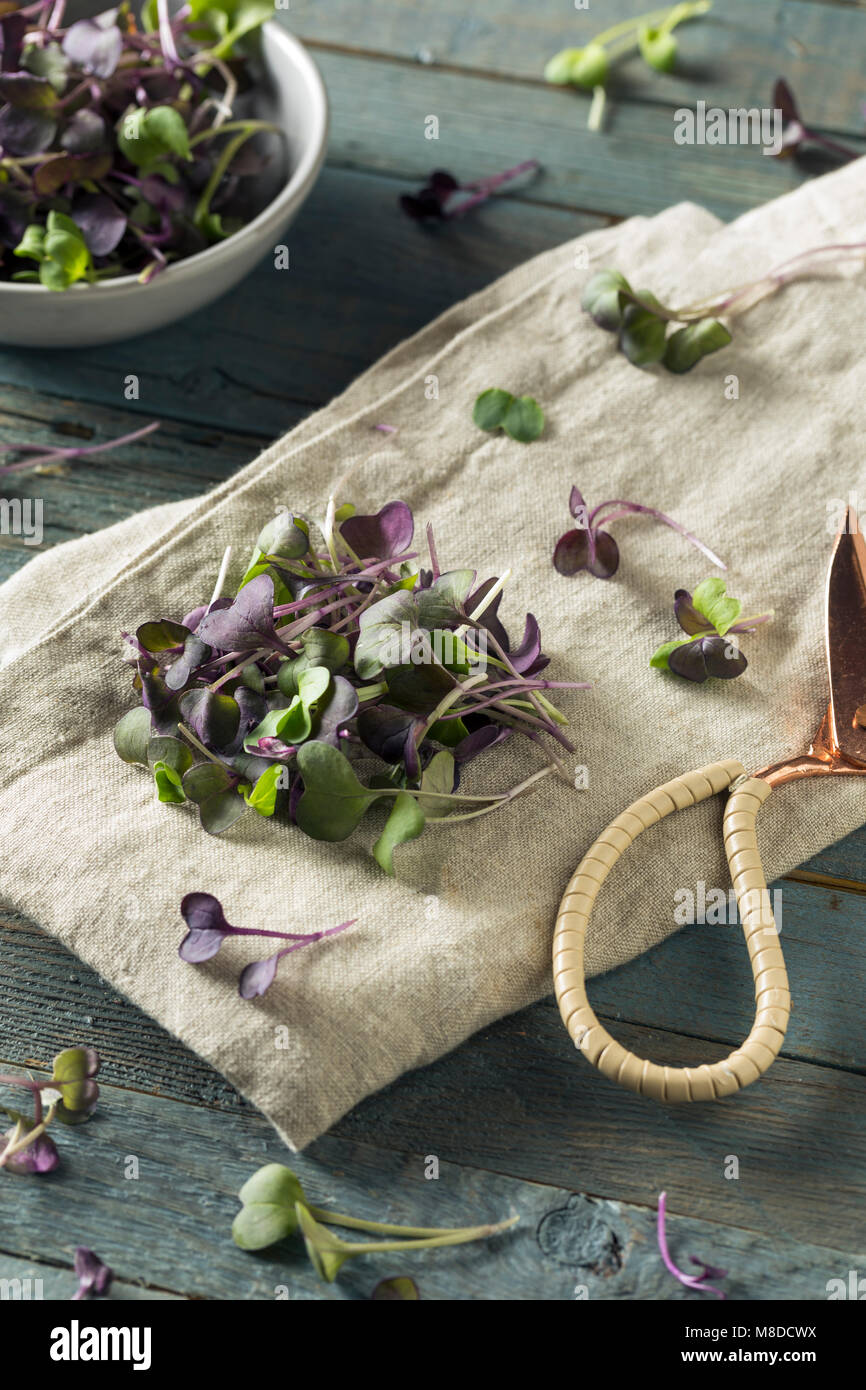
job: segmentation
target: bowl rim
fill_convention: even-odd
[[[312,99],[313,111],[313,133],[287,183],[253,220],[238,231],[214,245],[169,265],[148,285],[142,284],[135,273],[89,284],[76,283],[66,289],[63,295],[99,293],[102,297],[133,288],[142,293],[151,288],[175,284],[190,266],[215,269],[218,265],[233,259],[242,241],[253,239],[273,224],[277,226],[293,203],[303,201],[317,177],[325,158],[330,121],[329,101],[324,83],[318,68],[305,45],[275,20],[268,20],[265,25],[271,39],[290,53],[299,64]],[[57,295],[40,284],[0,281],[0,297]]]

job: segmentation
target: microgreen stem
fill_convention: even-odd
[[[220,766],[224,766],[220,759],[210,752],[197,737],[184,724],[178,723],[178,732],[207,759],[216,765]]]
[[[132,442],[148,435],[160,428],[160,422],[153,422],[147,426],[122,436],[117,439],[94,445],[70,446],[57,446],[46,451],[42,445],[22,444],[0,444],[0,454],[14,452],[35,452],[36,456],[8,465],[0,466],[0,476],[44,464],[82,457],[89,457]]]
[[[309,1210],[315,1219],[324,1224],[388,1235],[402,1235],[408,1237],[431,1237],[457,1234],[467,1228],[433,1228],[411,1227],[365,1220],[310,1205]]]
[[[503,796],[498,799],[495,805],[488,806],[472,812],[458,814],[454,816],[433,817],[427,816],[427,824],[449,823],[472,819],[487,814],[492,811],[500,809],[526,791],[538,781],[547,776],[555,769],[549,765],[534,773]]]
[[[490,1237],[509,1229],[520,1219],[516,1215],[500,1223],[457,1229],[451,1232],[417,1240],[398,1240],[379,1242],[359,1242],[346,1245],[353,1255],[391,1251],[408,1251],[456,1245]]]
[[[232,554],[232,546],[228,545],[225,550],[208,608],[211,608],[217,599],[221,597]]]
[[[280,128],[266,122],[258,121],[250,121],[242,124],[242,129],[226,145],[221,151],[194,211],[193,220],[197,227],[208,216],[211,201],[237,152],[246,141],[259,131],[267,128],[279,132]],[[226,133],[234,123],[228,123],[219,128],[212,128],[212,133]]]
[[[723,570],[727,570],[726,564],[702,542],[694,535],[673,519],[657,509],[619,499],[613,499],[600,504],[591,511],[588,518],[590,530],[608,524],[627,515],[638,513],[651,516],[658,521],[668,526],[689,541],[698,549],[715,565]],[[607,508],[618,509],[607,515]]]

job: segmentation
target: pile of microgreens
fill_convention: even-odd
[[[749,663],[731,638],[731,634],[750,633],[773,618],[773,610],[741,618],[742,603],[727,594],[725,580],[712,576],[698,584],[693,594],[683,589],[676,590],[674,598],[674,614],[681,628],[688,636],[662,644],[651,657],[650,665],[657,669],[666,670],[694,683],[703,683],[709,678],[732,679],[742,674]]]
[[[262,531],[234,598],[221,596],[229,555],[225,557],[212,599],[182,616],[145,621],[127,640],[141,706],[124,715],[114,733],[119,757],[148,767],[160,802],[197,805],[204,830],[220,835],[248,811],[292,824],[315,840],[344,841],[377,802],[391,811],[372,853],[390,875],[396,847],[419,836],[427,824],[456,824],[501,810],[555,768],[570,775],[551,744],[574,753],[563,728],[567,719],[548,699],[548,691],[586,688],[585,683],[547,680],[538,622],[528,613],[521,641],[513,645],[497,614],[508,573],[479,583],[473,569],[441,570],[431,527],[427,527],[428,568],[418,568],[412,511],[404,501],[390,502],[374,515],[360,515],[331,496],[323,521],[282,510]],[[462,770],[473,758],[516,734],[536,744],[548,764],[506,791],[468,794],[458,790]]]
[[[675,64],[678,47],[673,31],[681,23],[698,17],[711,9],[711,0],[694,0],[694,3],[680,3],[620,22],[598,35],[583,48],[565,48],[548,61],[544,71],[545,80],[556,85],[570,85],[593,92],[588,119],[588,129],[595,132],[601,130],[606,100],[606,90],[612,63],[637,49],[645,63],[657,72],[670,72]]]
[[[519,1222],[517,1215],[498,1223],[462,1228],[417,1228],[370,1221],[318,1208],[309,1202],[295,1172],[282,1164],[268,1164],[257,1171],[242,1187],[239,1194],[242,1206],[233,1223],[232,1234],[235,1243],[243,1249],[253,1251],[263,1249],[299,1231],[303,1238],[308,1256],[319,1278],[333,1283],[345,1261],[363,1255],[396,1252],[404,1253],[461,1244],[498,1235]],[[397,1240],[348,1242],[333,1234],[329,1227],[333,1225],[380,1235],[402,1237]],[[383,1296],[407,1298],[418,1297],[405,1288]],[[399,1280],[402,1286],[412,1281]]]
[[[740,316],[793,281],[854,257],[866,256],[866,242],[822,245],[798,254],[760,278],[714,296],[702,302],[676,309],[664,305],[648,290],[635,291],[620,272],[610,269],[599,270],[585,285],[581,305],[601,328],[617,334],[618,348],[634,366],[645,367],[658,363],[677,375],[690,371],[701,359],[732,342],[732,334],[716,315],[729,319]],[[669,325],[683,325],[668,334]]]
[[[33,1112],[30,1116],[4,1106],[0,1108],[14,1123],[0,1138],[0,1167],[14,1174],[43,1174],[53,1171],[59,1164],[58,1149],[46,1129],[54,1121],[68,1125],[80,1124],[89,1119],[97,1104],[99,1089],[94,1079],[99,1070],[100,1058],[94,1048],[72,1047],[54,1057],[51,1077],[40,1081],[28,1076],[0,1075],[0,1085],[28,1090],[32,1098]]]
[[[267,159],[250,141],[278,128],[262,120],[234,118],[237,93],[253,87],[248,64],[260,26],[273,15],[272,0],[189,0],[172,16],[166,0],[147,0],[141,33],[129,2],[63,28],[65,0],[38,0],[20,8],[0,5],[0,274],[62,291],[71,285],[134,272],[145,283],[171,261],[195,254],[239,229],[255,213],[242,180],[261,171]]]

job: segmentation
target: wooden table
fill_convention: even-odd
[[[783,1054],[763,1082],[728,1104],[665,1110],[612,1087],[576,1059],[551,999],[491,1027],[442,1060],[367,1100],[294,1163],[315,1201],[383,1219],[448,1225],[520,1211],[518,1232],[490,1244],[423,1257],[353,1261],[337,1286],[322,1286],[290,1242],[260,1258],[239,1252],[228,1237],[238,1187],[261,1162],[290,1158],[271,1131],[222,1078],[135,1009],[35,925],[1,914],[4,989],[0,1041],[5,1066],[46,1067],[53,1053],[77,1040],[96,1044],[104,1058],[102,1105],[86,1132],[61,1135],[63,1170],[49,1180],[0,1178],[0,1275],[42,1277],[46,1296],[69,1297],[73,1245],[89,1244],[118,1272],[114,1297],[295,1298],[366,1298],[381,1276],[414,1273],[426,1299],[696,1298],[665,1274],[654,1245],[656,1195],[668,1189],[671,1245],[683,1265],[691,1252],[728,1268],[730,1297],[824,1299],[828,1280],[866,1267],[864,1230],[866,1053],[862,1000],[866,832],[858,832],[782,882],[784,939],[797,1005]],[[384,351],[448,306],[532,255],[586,230],[692,198],[728,220],[826,167],[763,158],[754,147],[675,147],[671,108],[702,99],[715,106],[769,105],[774,78],[788,77],[813,124],[844,139],[861,139],[866,13],[850,5],[784,0],[717,0],[713,16],[681,29],[681,71],[663,78],[632,62],[616,77],[604,135],[586,132],[586,98],[545,86],[538,74],[551,53],[647,6],[634,0],[594,0],[588,15],[564,0],[440,0],[434,7],[403,0],[291,0],[290,27],[311,46],[331,93],[333,127],[328,165],[291,235],[292,272],[278,285],[265,267],[217,305],[167,331],[118,345],[74,352],[0,351],[0,433],[6,441],[97,442],[159,417],[164,428],[138,445],[72,466],[65,476],[6,480],[5,497],[43,497],[48,546],[109,524],[141,508],[207,490],[340,390]],[[738,930],[700,938],[697,927],[592,985],[594,1006],[624,1042],[643,1055],[690,1061],[702,1039],[729,1046],[750,1026],[750,975]],[[473,179],[535,155],[544,162],[543,176],[456,224],[427,231],[397,210],[398,193],[417,188],[434,165]],[[14,537],[0,536],[0,577],[8,576],[33,553]],[[124,402],[126,373],[140,376],[140,400]],[[426,115],[439,116],[439,143],[424,140]],[[431,1155],[440,1161],[438,1180],[424,1179]]]

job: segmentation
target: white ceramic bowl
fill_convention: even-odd
[[[285,132],[289,178],[265,208],[239,232],[195,255],[170,265],[145,286],[132,275],[88,285],[77,284],[62,292],[50,291],[37,284],[0,282],[0,344],[31,347],[80,347],[125,339],[156,329],[192,313],[229,290],[277,245],[312,188],[324,160],[328,130],[328,102],[321,76],[305,48],[273,20],[262,28],[262,53],[268,88],[257,94],[256,114],[274,122]]]

